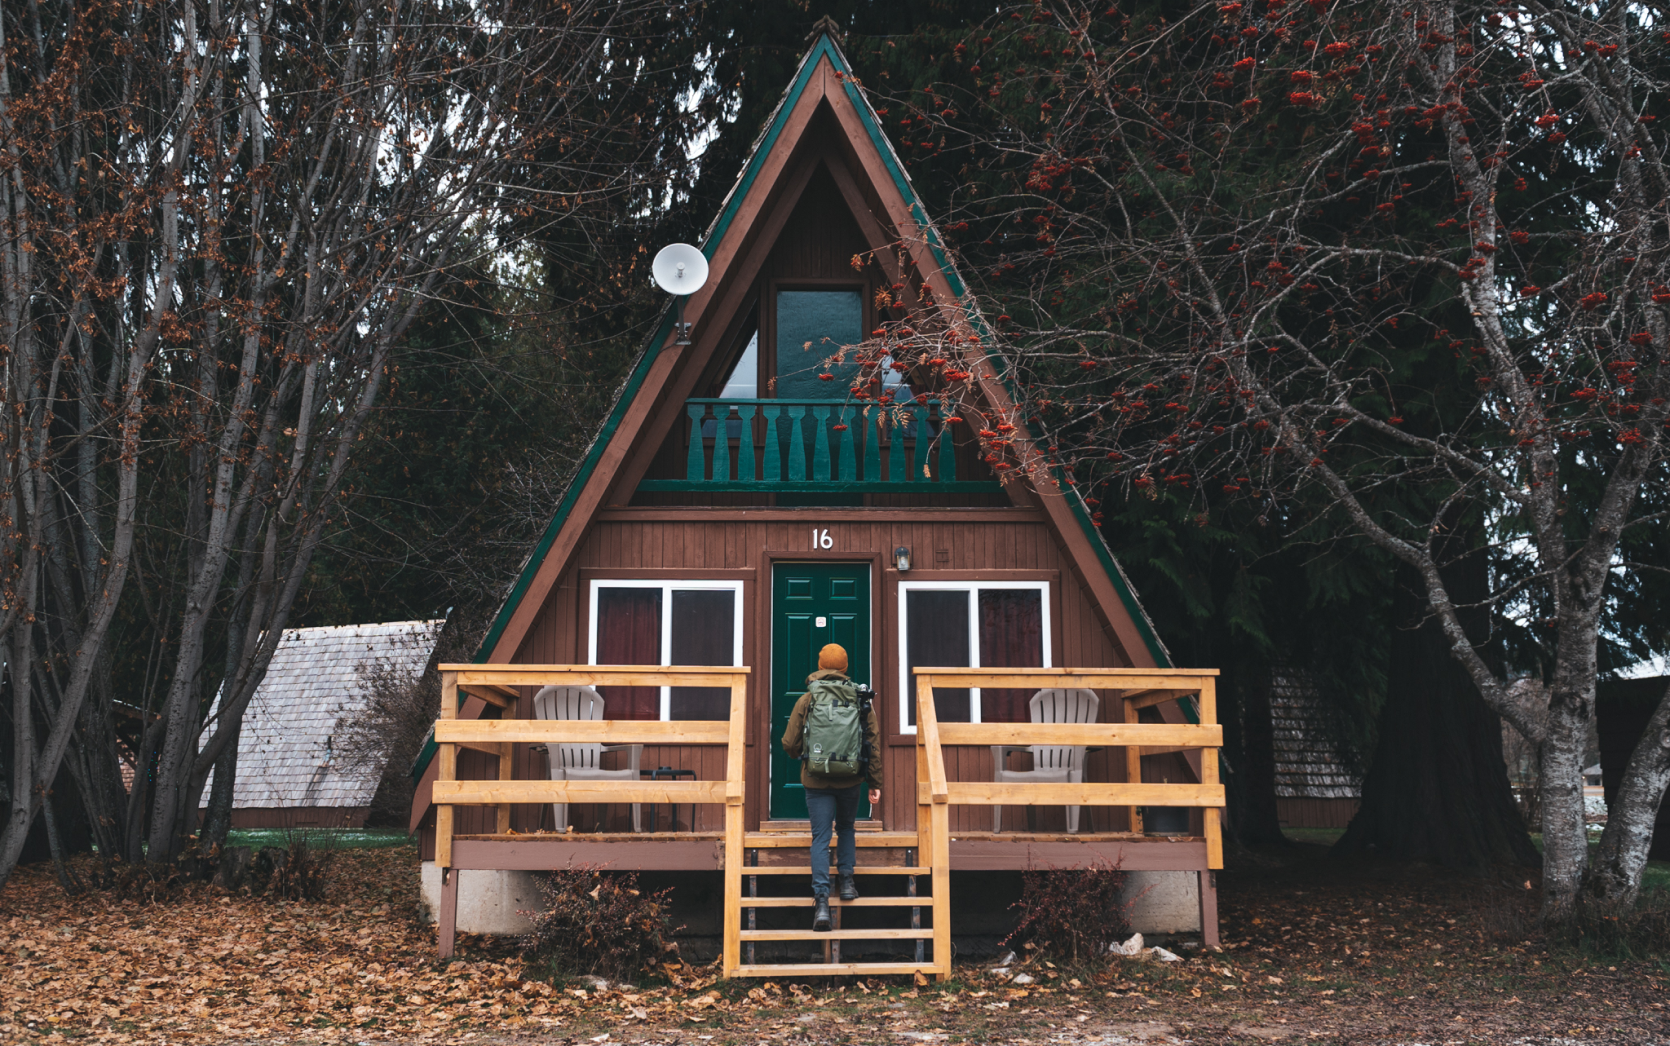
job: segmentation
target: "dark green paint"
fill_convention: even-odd
[[[776,563],[772,578],[771,744],[769,817],[774,820],[807,818],[804,790],[800,782],[800,762],[784,753],[781,743],[792,709],[805,690],[806,677],[817,669],[818,653],[826,643],[839,643],[849,654],[849,677],[858,683],[870,684],[870,563]],[[868,817],[868,803],[861,801],[859,815]]]

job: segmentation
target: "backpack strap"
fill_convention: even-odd
[[[869,719],[872,706],[872,700],[873,692],[868,684],[855,684],[859,701],[861,740],[859,759],[860,766],[867,766],[869,762],[871,743]]]

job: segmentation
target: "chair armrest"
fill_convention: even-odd
[[[601,747],[600,752],[621,751],[628,751],[628,768],[636,774],[640,768],[641,752],[644,746],[641,742],[632,744],[606,745]]]
[[[1007,770],[1007,758],[1010,752],[1028,750],[1028,746],[1014,745],[992,745],[991,747],[994,771],[1000,771]]]

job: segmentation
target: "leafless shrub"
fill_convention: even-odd
[[[370,815],[371,823],[401,824],[411,807],[414,785],[409,773],[439,713],[441,688],[437,664],[468,661],[473,656],[488,623],[483,613],[455,613],[444,625],[434,653],[420,673],[391,658],[380,657],[359,666],[359,687],[369,698],[362,711],[346,719],[333,738],[333,752],[348,767],[380,770],[382,775]]]
[[[285,847],[265,847],[257,853],[255,862],[257,870],[264,873],[264,893],[269,898],[291,900],[323,900],[333,854],[329,850],[312,846],[306,832],[298,832],[291,835]]]
[[[550,964],[554,973],[573,975],[595,974],[611,980],[625,979],[646,968],[653,968],[678,947],[671,939],[678,928],[672,926],[669,915],[671,887],[649,894],[639,889],[637,872],[606,872],[591,866],[575,866],[550,873],[538,882],[545,904],[533,914],[535,928],[523,941],[526,951]]]
[[[1109,945],[1123,938],[1129,929],[1130,903],[1121,899],[1127,876],[1118,865],[1100,861],[1091,867],[1080,869],[1028,871],[1023,874],[1023,895],[1012,907],[1020,912],[1019,923],[1002,944],[1020,943],[1074,962],[1107,956]]]

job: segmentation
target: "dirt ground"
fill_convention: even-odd
[[[1227,871],[1220,878],[1225,949],[1171,964],[1125,960],[1074,970],[1029,964],[1038,984],[1019,988],[977,966],[959,967],[950,983],[919,987],[902,978],[828,984],[719,982],[710,967],[676,970],[673,984],[600,992],[528,979],[511,943],[463,937],[460,961],[443,965],[434,958],[433,932],[418,922],[416,855],[406,848],[337,853],[327,902],[293,903],[233,897],[200,885],[165,903],[141,904],[102,892],[66,897],[46,867],[22,869],[0,895],[0,1044],[66,1041],[200,1043],[681,1043],[694,1046],[770,1043],[994,1043],[1081,1044],[1250,1043],[1549,1044],[1670,1042],[1665,989],[1670,970],[1659,958],[1596,958],[1547,949],[1533,933],[1536,893],[1525,881],[1479,881],[1426,870],[1336,864],[1319,849],[1300,847],[1282,863]]]

